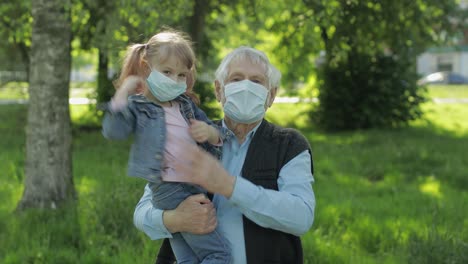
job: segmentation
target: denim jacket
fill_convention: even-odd
[[[164,110],[161,106],[150,101],[141,95],[134,95],[129,97],[127,107],[120,111],[112,111],[108,104],[104,107],[106,111],[103,123],[102,133],[106,139],[117,140],[125,139],[132,134],[134,135],[134,141],[131,148],[128,164],[128,175],[143,178],[151,182],[157,182],[161,181],[162,166],[166,137],[165,115]],[[180,103],[180,108],[182,115],[189,125],[189,119],[196,119],[207,123],[215,127],[220,131],[221,139],[224,140],[227,130],[217,126],[210,121],[204,112],[200,109],[185,95],[181,95],[174,100]],[[221,147],[206,143],[197,144],[220,160],[221,157]]]

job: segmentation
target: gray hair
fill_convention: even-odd
[[[249,59],[252,63],[261,65],[265,70],[265,74],[267,78],[269,89],[274,88],[279,88],[281,77],[281,73],[270,62],[267,56],[262,52],[253,48],[245,46],[241,46],[228,54],[222,61],[215,73],[215,79],[224,87],[224,82],[228,76],[229,66],[232,62],[241,59]]]

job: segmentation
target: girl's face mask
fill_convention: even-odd
[[[165,102],[170,101],[174,99],[185,92],[187,88],[186,82],[177,82],[166,76],[160,72],[156,70],[152,69],[150,74],[147,79],[147,83],[151,92],[155,97],[157,99],[161,102]]]
[[[223,107],[225,115],[236,122],[244,124],[250,124],[260,120],[265,116],[265,105],[268,94],[268,89],[261,85],[248,80],[242,80],[244,81],[235,82],[227,84],[224,89],[225,99],[226,100]]]

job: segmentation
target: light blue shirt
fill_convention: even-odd
[[[261,226],[277,230],[299,236],[307,232],[310,228],[314,219],[315,198],[311,185],[313,178],[311,171],[311,161],[309,152],[306,150],[291,160],[281,168],[278,180],[278,187],[279,191],[271,190],[255,185],[242,177],[241,172],[247,152],[253,136],[259,125],[248,134],[245,140],[241,145],[234,136],[227,138],[223,143],[223,153],[222,162],[225,169],[232,175],[237,177],[232,195],[229,199],[220,195],[215,195],[213,201],[217,211],[218,229],[228,241],[232,250],[233,264],[243,264],[247,262],[246,258],[242,214],[251,220]],[[153,240],[173,237],[164,226],[162,216],[163,211],[153,207],[151,203],[151,190],[146,185],[144,194],[137,205],[134,214],[134,223],[137,228],[144,232]]]

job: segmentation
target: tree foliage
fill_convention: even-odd
[[[398,126],[422,115],[419,106],[425,99],[416,83],[408,80],[416,80],[417,76],[412,61],[405,58],[398,58],[384,54],[370,55],[362,52],[346,53],[346,59],[337,60],[334,64],[328,63],[319,71],[319,75],[322,79],[319,96],[320,107],[312,114],[312,118],[323,128],[331,130],[352,129],[363,129],[375,127],[391,127]]]
[[[0,43],[0,58],[2,62],[0,65],[0,69],[17,70],[24,70],[28,73],[29,63],[29,57],[31,42],[31,24],[32,20],[30,12],[31,8],[31,4],[30,1],[26,1],[4,0],[0,6],[0,38],[3,40]]]
[[[457,11],[456,0],[441,1],[433,0],[405,0],[399,1],[381,0],[305,0],[257,1],[247,0],[223,1],[207,0],[179,0],[169,1],[147,0],[122,0],[118,1],[92,0],[72,0],[72,21],[73,35],[79,49],[94,51],[97,57],[98,86],[97,93],[98,101],[106,101],[113,93],[111,69],[118,72],[126,45],[145,41],[165,25],[188,32],[192,36],[199,61],[198,66],[200,79],[206,81],[214,79],[212,73],[223,56],[232,49],[240,45],[249,45],[264,51],[283,74],[282,88],[287,91],[295,91],[300,87],[306,87],[307,97],[316,96],[320,91],[321,101],[336,97],[326,95],[331,89],[338,90],[336,82],[328,83],[327,71],[336,78],[346,79],[351,72],[356,80],[367,80],[359,74],[366,76],[376,73],[369,68],[347,68],[355,65],[349,58],[370,59],[366,64],[370,67],[384,67],[388,63],[380,63],[380,59],[390,56],[392,61],[414,73],[415,57],[431,45],[452,40],[453,32],[460,29],[466,30],[466,12]],[[0,43],[0,49],[8,48],[21,51],[23,58],[28,58],[31,21],[29,0],[16,1],[8,0],[0,8],[0,35],[9,40],[7,45]],[[329,109],[324,106],[344,106],[340,100],[320,104],[317,114],[322,121],[334,119],[327,115]],[[386,83],[406,83],[415,88],[415,74],[400,75],[384,75],[401,81],[390,80]],[[203,100],[213,100],[211,85],[197,84]],[[356,86],[362,84],[354,83],[343,83],[343,94],[355,95],[346,90],[357,91]],[[326,54],[324,67],[318,72],[316,63],[320,53]],[[358,108],[365,115],[373,114],[371,109]],[[419,116],[415,115],[399,120],[403,123]],[[401,103],[414,108],[418,104]],[[339,122],[352,124],[352,120],[343,120]],[[404,100],[414,100],[410,95]],[[404,111],[411,114],[419,111]],[[403,98],[396,94],[395,98]],[[382,73],[388,70],[380,69]]]
[[[392,126],[399,126],[421,116],[419,105],[423,98],[416,84],[417,78],[415,66],[416,57],[430,45],[437,43],[440,39],[452,27],[449,19],[456,9],[456,1],[359,1],[355,0],[339,1],[304,1],[305,5],[314,11],[316,21],[320,28],[320,32],[326,55],[326,59],[321,76],[318,111],[314,112],[315,117],[325,129],[349,129]]]

